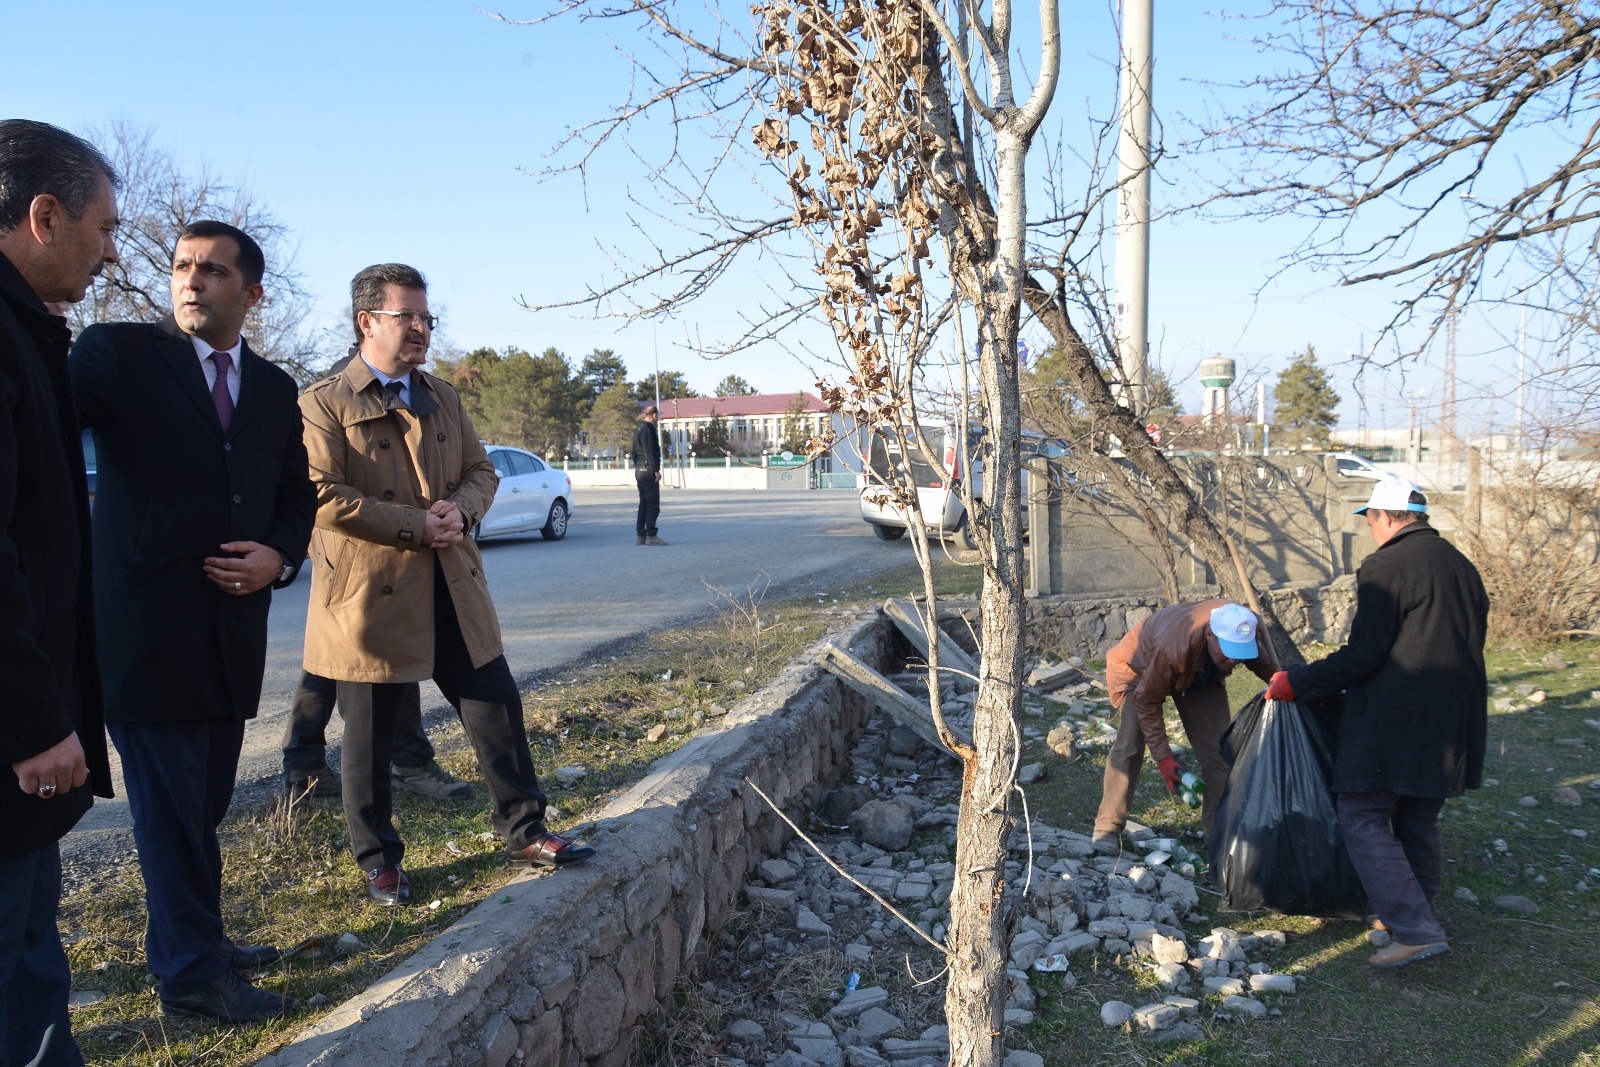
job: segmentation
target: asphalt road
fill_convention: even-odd
[[[854,492],[786,490],[752,491],[664,490],[660,526],[668,547],[638,547],[633,528],[637,496],[633,489],[578,488],[569,534],[560,542],[546,542],[537,534],[485,542],[481,547],[512,670],[524,683],[582,662],[598,651],[698,617],[715,615],[713,587],[738,596],[770,579],[769,596],[794,592],[830,593],[844,581],[914,560],[908,541],[881,542],[861,520]],[[259,713],[247,728],[237,781],[240,789],[275,786],[281,771],[280,738],[300,673],[310,576],[304,571],[292,587],[274,594],[264,688]],[[100,800],[63,844],[69,859],[87,847],[127,847],[129,816],[114,750],[117,800]],[[424,685],[423,700],[429,723],[452,713],[431,683]],[[337,714],[329,728],[329,745],[336,745],[343,726]]]

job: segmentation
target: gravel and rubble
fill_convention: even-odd
[[[959,767],[880,713],[852,751],[852,778],[822,800],[809,835],[847,877],[798,839],[782,855],[761,864],[746,891],[747,908],[718,938],[687,1023],[700,1029],[698,1041],[664,1043],[700,1051],[661,1062],[790,1067],[938,1067],[948,1057],[938,954],[924,938],[942,942],[949,918]],[[1195,870],[1200,861],[1180,844],[1134,824],[1124,856],[1097,855],[1085,833],[1048,825],[1037,818],[1014,831],[1006,876],[1022,902],[1010,950],[1006,1024],[1009,1067],[1042,1063],[1024,1033],[1043,1000],[1075,990],[1081,974],[1128,976],[1127,987],[1157,993],[1151,1003],[1100,1005],[1101,1021],[1142,1041],[1196,1040],[1218,1023],[1239,1023],[1279,1013],[1279,1000],[1298,993],[1297,976],[1274,972],[1270,959],[1287,941],[1282,930],[1225,928],[1203,915]],[[1062,702],[1029,697],[1029,707],[1047,705],[1091,745],[1110,735],[1101,725],[1110,707],[1091,696],[1094,685],[1060,671]],[[875,894],[905,917],[904,923],[870,898]],[[909,672],[894,680],[911,690],[917,679]]]

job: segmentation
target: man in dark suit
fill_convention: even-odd
[[[251,237],[221,222],[196,222],[179,234],[171,275],[174,316],[158,324],[98,324],[84,331],[70,355],[71,378],[84,423],[97,434],[99,467],[94,519],[95,602],[108,731],[122,759],[150,916],[145,948],[165,1013],[249,1021],[292,1011],[294,1001],[244,982],[233,971],[275,960],[276,949],[235,945],[224,933],[220,910],[221,858],[216,831],[230,802],[246,720],[256,715],[264,670],[270,590],[288,584],[305,555],[315,508],[293,378],[251,351],[240,335],[247,313],[262,299],[263,254]]]
[[[81,1067],[83,1058],[70,1030],[67,1005],[72,979],[55,924],[62,879],[58,842],[89,809],[93,795],[112,796],[91,622],[87,495],[80,436],[65,367],[71,333],[53,305],[79,301],[104,265],[116,262],[116,172],[96,149],[62,129],[30,120],[0,120],[0,692],[0,761],[10,768],[15,780],[0,785],[0,1064]]]

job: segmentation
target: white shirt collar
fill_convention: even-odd
[[[190,334],[190,339],[199,359],[203,362],[209,360],[213,353],[220,350],[215,349],[200,337]],[[231,357],[231,372],[237,374],[239,370],[242,345],[242,335],[231,348],[223,350]]]

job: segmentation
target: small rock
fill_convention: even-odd
[[[1117,1001],[1110,1001],[1102,1005],[1100,1012],[1102,1023],[1109,1027],[1120,1027],[1130,1020],[1134,1011],[1133,1007],[1125,1002]]]
[[[798,932],[808,934],[830,934],[833,928],[808,908],[803,906],[799,908],[795,923],[795,928]]]
[[[827,1013],[830,1017],[849,1018],[863,1013],[870,1008],[880,1007],[887,1002],[889,996],[887,991],[881,987],[860,987],[847,994]]]
[[[1179,1020],[1181,1013],[1177,1007],[1164,1003],[1146,1005],[1136,1009],[1131,1017],[1136,1029],[1146,1034],[1166,1029],[1174,1024]]]
[[[865,1043],[873,1044],[904,1027],[904,1023],[896,1016],[878,1007],[871,1007],[861,1014],[855,1025],[858,1040]]]
[[[1385,930],[1373,929],[1367,932],[1366,937],[1370,945],[1376,948],[1382,948],[1386,947],[1390,944],[1392,939],[1390,934]]]
[[[73,991],[68,998],[68,1009],[76,1009],[86,1007],[101,1002],[107,998],[103,992],[92,990]]]
[[[761,862],[758,867],[759,874],[765,881],[774,886],[793,879],[799,872],[794,865],[781,858],[771,858]]]
[[[875,800],[862,805],[854,814],[851,825],[865,842],[889,852],[903,851],[909,844],[914,824],[914,817],[910,805],[901,800]]]
[[[577,765],[558,767],[553,773],[562,786],[566,788],[572,787],[588,773],[587,768]]]
[[[661,741],[666,735],[668,731],[666,724],[657,724],[648,731],[645,736],[646,741],[650,743],[656,743]]]
[[[1019,783],[1023,785],[1031,785],[1047,780],[1048,774],[1045,765],[1041,763],[1029,763],[1020,767],[1018,774]]]
[[[1179,964],[1183,963],[1187,960],[1189,955],[1187,946],[1183,940],[1176,938],[1170,938],[1158,933],[1151,938],[1152,957],[1160,964],[1172,963]]]
[[[1042,1056],[1026,1050],[1014,1050],[1006,1053],[1003,1063],[1003,1067],[1044,1067],[1045,1062]]]
[[[914,729],[901,725],[897,725],[891,729],[888,738],[888,744],[889,752],[893,755],[903,757],[913,757],[919,754],[926,744],[920,735]]]
[[[1526,897],[1518,895],[1503,895],[1493,898],[1494,905],[1501,910],[1513,912],[1529,916],[1539,913],[1539,906]]]
[[[1255,974],[1250,977],[1249,982],[1250,989],[1254,992],[1266,992],[1292,994],[1296,992],[1296,978],[1291,975],[1269,974]]]
[[[1552,791],[1552,801],[1557,804],[1572,806],[1580,806],[1584,803],[1580,793],[1570,786],[1563,785],[1555,787]]]
[[[1519,806],[1530,809],[1539,807],[1539,801],[1535,798],[1531,796],[1523,796],[1518,801]]]
[[[1267,1014],[1267,1006],[1261,1002],[1248,997],[1234,995],[1226,997],[1222,1003],[1222,1008],[1227,1011],[1234,1012],[1246,1018],[1264,1018]]]
[[[335,946],[336,952],[341,955],[350,955],[364,950],[367,946],[353,933],[345,932],[337,940]]]
[[[1454,894],[1454,898],[1460,901],[1468,903],[1477,903],[1478,899],[1475,893],[1467,887],[1462,886],[1455,889]]]
[[[1064,759],[1070,762],[1078,758],[1079,754],[1075,746],[1075,736],[1072,726],[1066,722],[1062,722],[1052,729],[1047,736],[1046,743],[1050,750]]]
[[[762,1040],[765,1036],[765,1030],[762,1025],[750,1019],[738,1019],[729,1025],[727,1033],[733,1039],[743,1041]]]

